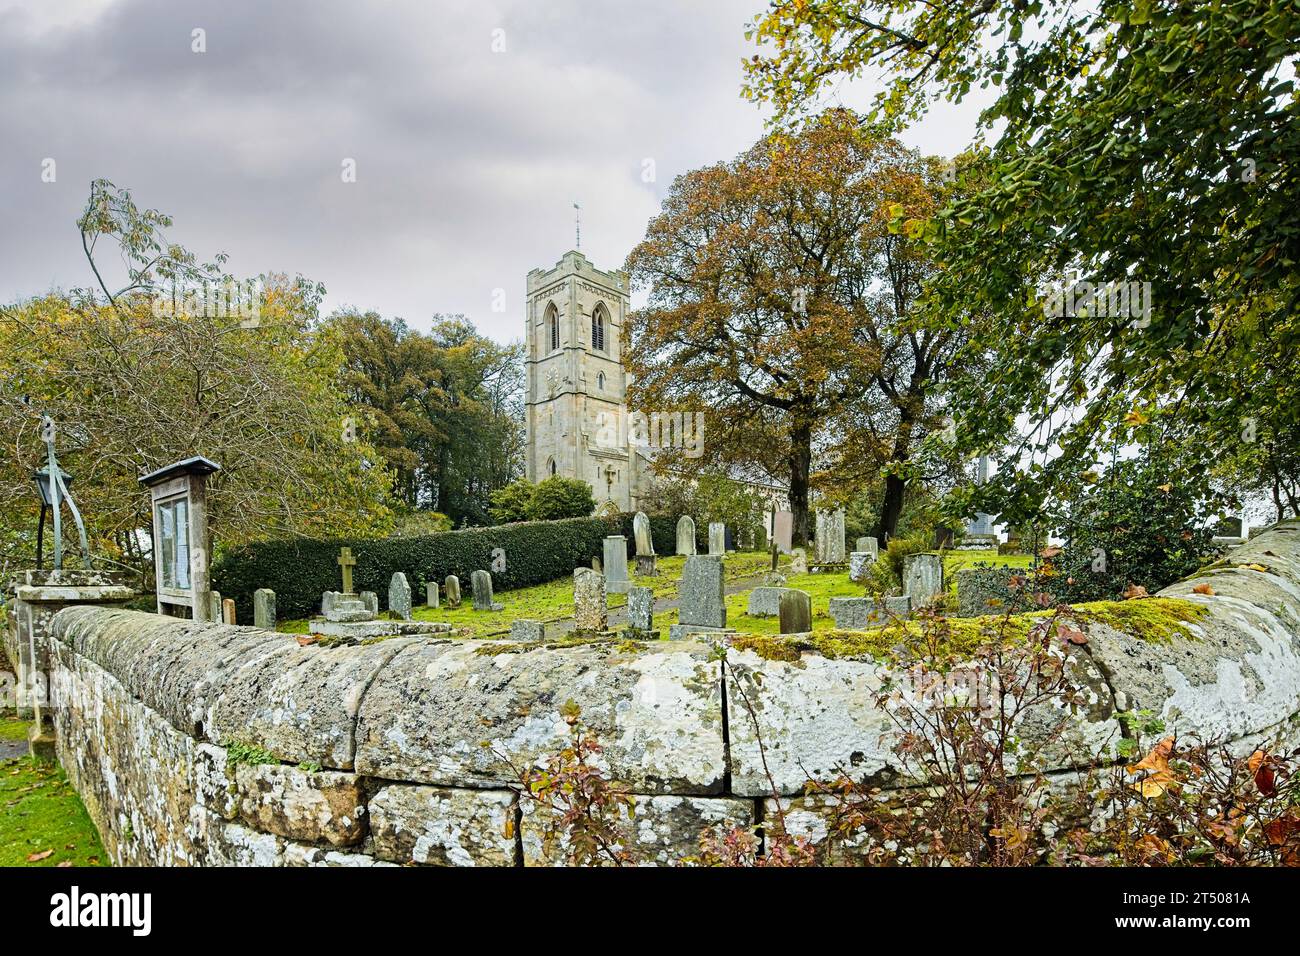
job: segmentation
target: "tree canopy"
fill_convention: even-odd
[[[871,114],[876,121],[902,123],[919,115],[934,95],[959,101],[978,85],[997,94],[980,119],[990,147],[977,164],[978,187],[962,190],[932,217],[897,216],[895,226],[928,241],[941,267],[927,284],[925,318],[935,328],[966,328],[971,342],[963,356],[991,360],[991,372],[965,376],[954,392],[958,439],[966,450],[987,450],[1014,429],[1023,437],[1008,455],[1023,466],[982,489],[983,504],[1019,521],[1054,494],[1069,491],[1114,446],[1137,440],[1180,443],[1187,481],[1218,477],[1229,487],[1265,487],[1281,512],[1296,510],[1300,481],[1294,452],[1300,406],[1300,375],[1296,375],[1300,186],[1295,159],[1300,143],[1293,71],[1300,45],[1300,8],[1273,0],[1140,0],[1073,5],[998,0],[972,5],[873,0],[779,0],[751,28],[760,50],[748,64],[749,96],[774,103],[779,117],[790,119],[814,107],[819,90],[840,76],[881,70],[887,80]],[[1085,294],[1082,309],[1051,308],[1064,291],[1112,290],[1133,282],[1149,296],[1150,310],[1137,314]]]

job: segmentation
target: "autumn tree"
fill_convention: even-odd
[[[0,309],[0,440],[8,452],[0,458],[0,522],[8,526],[0,537],[28,549],[37,505],[30,472],[43,463],[40,416],[55,419],[60,463],[75,476],[74,491],[99,554],[147,566],[142,547],[151,526],[148,499],[137,483],[138,476],[177,459],[201,453],[223,466],[209,482],[210,528],[218,544],[287,534],[342,535],[384,531],[390,523],[387,475],[373,464],[375,452],[346,432],[347,406],[335,380],[343,358],[337,347],[317,334],[317,310],[323,287],[305,280],[270,274],[240,286],[244,297],[237,303],[220,297],[232,280],[223,270],[224,256],[206,264],[164,235],[172,220],[156,210],[139,210],[129,192],[98,179],[78,224],[93,284],[67,293],[55,293]]]
[[[1300,7],[1271,0],[1112,0],[1086,5],[996,0],[973,5],[883,0],[777,0],[751,27],[758,49],[748,67],[750,96],[775,104],[778,118],[791,121],[816,107],[819,93],[840,78],[880,70],[886,81],[871,115],[881,122],[903,123],[922,114],[932,96],[960,102],[976,86],[995,91],[979,122],[990,145],[982,184],[957,196],[934,216],[907,224],[926,239],[945,268],[927,284],[927,322],[968,330],[970,355],[992,359],[991,373],[965,376],[953,387],[959,443],[973,452],[1020,423],[1016,456],[1022,464],[982,490],[984,509],[1026,520],[1052,496],[1066,496],[1116,448],[1138,441],[1178,442],[1186,456],[1180,480],[1259,488],[1270,494],[1280,516],[1296,512],[1300,473],[1294,447],[1300,419],[1300,308],[1300,177],[1295,159],[1300,150],[1293,66],[1300,51]],[[1151,308],[1087,301],[1087,289],[1111,290],[1133,282]],[[1083,308],[1052,307],[1066,287],[1085,293]]]
[[[816,454],[862,450],[861,476],[883,471],[880,534],[895,531],[913,454],[938,421],[936,399],[960,338],[954,331],[923,329],[911,323],[911,312],[925,276],[932,267],[921,244],[889,227],[898,210],[929,216],[942,195],[941,168],[870,128],[851,112],[836,110],[818,116],[794,134],[774,133],[734,160],[689,173],[676,179],[660,213],[627,261],[634,282],[649,288],[649,303],[629,318],[632,403],[653,410],[681,402],[707,408],[705,448],[708,465],[749,466],[788,483],[797,537],[806,539]]]
[[[341,383],[357,410],[357,426],[361,435],[373,443],[393,475],[398,496],[407,509],[435,509],[458,522],[466,519],[479,524],[487,518],[491,492],[505,486],[519,472],[522,455],[521,410],[522,393],[521,346],[501,346],[478,334],[466,318],[435,316],[429,334],[412,329],[401,319],[385,319],[375,313],[344,310],[331,317],[326,328],[340,343],[346,357]]]

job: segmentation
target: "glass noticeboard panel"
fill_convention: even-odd
[[[190,565],[188,499],[180,498],[157,504],[158,519],[160,559],[161,587],[166,589],[191,590]]]

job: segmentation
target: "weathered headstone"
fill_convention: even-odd
[[[751,589],[747,601],[747,615],[757,617],[770,617],[779,615],[780,602],[782,594],[789,589],[778,586],[762,586]]]
[[[444,589],[448,608],[458,608],[461,603],[461,592],[459,578],[453,574],[448,574],[444,581]]]
[[[799,634],[812,632],[812,617],[811,598],[809,594],[797,589],[783,589],[780,599],[779,610],[779,629],[781,634]]]
[[[575,630],[581,634],[603,633],[608,630],[608,614],[605,576],[588,568],[577,568],[574,573]]]
[[[493,596],[493,586],[490,572],[483,570],[476,570],[471,573],[471,581],[473,608],[477,611],[498,611],[504,609],[504,605],[495,602]]]
[[[829,612],[834,621],[837,629],[846,630],[861,630],[870,627],[882,626],[886,622],[884,606],[874,599],[862,597],[836,597],[829,600]]]
[[[721,630],[726,628],[726,611],[723,564],[722,557],[697,555],[687,558],[679,586],[678,624],[670,626],[670,637],[674,639],[684,638],[693,631],[703,630]]]
[[[435,581],[426,582],[426,605],[428,608],[435,609],[439,608],[440,595],[439,584]]]
[[[234,599],[224,599],[222,602],[222,620],[227,624],[233,625],[237,623],[236,616],[236,607]]]
[[[511,622],[510,633],[511,640],[526,642],[543,641],[545,636],[545,625],[543,621],[528,619],[517,619]]]
[[[274,630],[276,626],[276,596],[274,590],[263,588],[254,591],[253,599],[254,615],[254,626],[261,629]]]
[[[634,515],[633,522],[634,538],[637,556],[649,556],[655,554],[649,518],[644,512],[639,511]]]
[[[879,558],[879,547],[878,540],[874,537],[864,536],[856,539],[854,551],[869,553],[873,561]]]
[[[711,522],[709,525],[709,556],[716,556],[725,555],[726,549],[726,527],[724,523],[720,522]]]
[[[815,561],[819,564],[834,564],[843,563],[846,559],[845,546],[845,514],[843,508],[830,512],[818,511],[816,515],[815,544]]]
[[[793,513],[789,511],[776,511],[774,519],[773,539],[781,552],[788,553],[793,549]]]
[[[379,605],[377,593],[372,591],[362,591],[359,595],[359,599],[364,607],[371,616],[377,616],[379,611]]]
[[[908,596],[905,595],[901,596],[895,596],[885,597],[884,601],[885,611],[887,616],[893,618],[906,618],[910,615],[912,607],[912,599]]]
[[[942,557],[937,554],[921,553],[908,555],[904,559],[903,583],[905,595],[910,598],[912,607],[917,607],[931,603],[935,597],[943,593],[943,574]]]
[[[591,562],[592,570],[596,571],[599,573],[603,573],[603,565],[601,557],[597,556],[593,556]]]
[[[388,610],[401,620],[408,621],[412,619],[412,594],[410,586],[404,572],[394,572],[390,580],[388,595]]]
[[[864,551],[854,551],[849,556],[849,579],[855,583],[862,583],[866,581],[876,558],[871,553]]]
[[[603,565],[607,591],[613,593],[624,593],[632,586],[627,567],[627,539],[622,534],[604,537],[603,550]]]
[[[806,552],[804,548],[796,548],[792,550],[791,573],[793,575],[808,574],[808,568]]]
[[[638,586],[631,588],[628,592],[626,637],[639,640],[657,640],[659,636],[653,625],[654,594],[651,588]]]
[[[221,593],[215,589],[210,592],[210,608],[209,621],[221,623],[224,619],[223,612],[223,605]]]
[[[334,611],[340,596],[340,592],[328,590],[322,593],[321,606],[321,614],[328,618]]]
[[[687,556],[697,554],[695,522],[689,515],[681,515],[676,527],[676,554]]]

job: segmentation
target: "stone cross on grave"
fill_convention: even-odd
[[[342,569],[343,589],[343,593],[348,594],[353,594],[352,569],[357,563],[352,554],[350,547],[343,547],[337,560]]]

